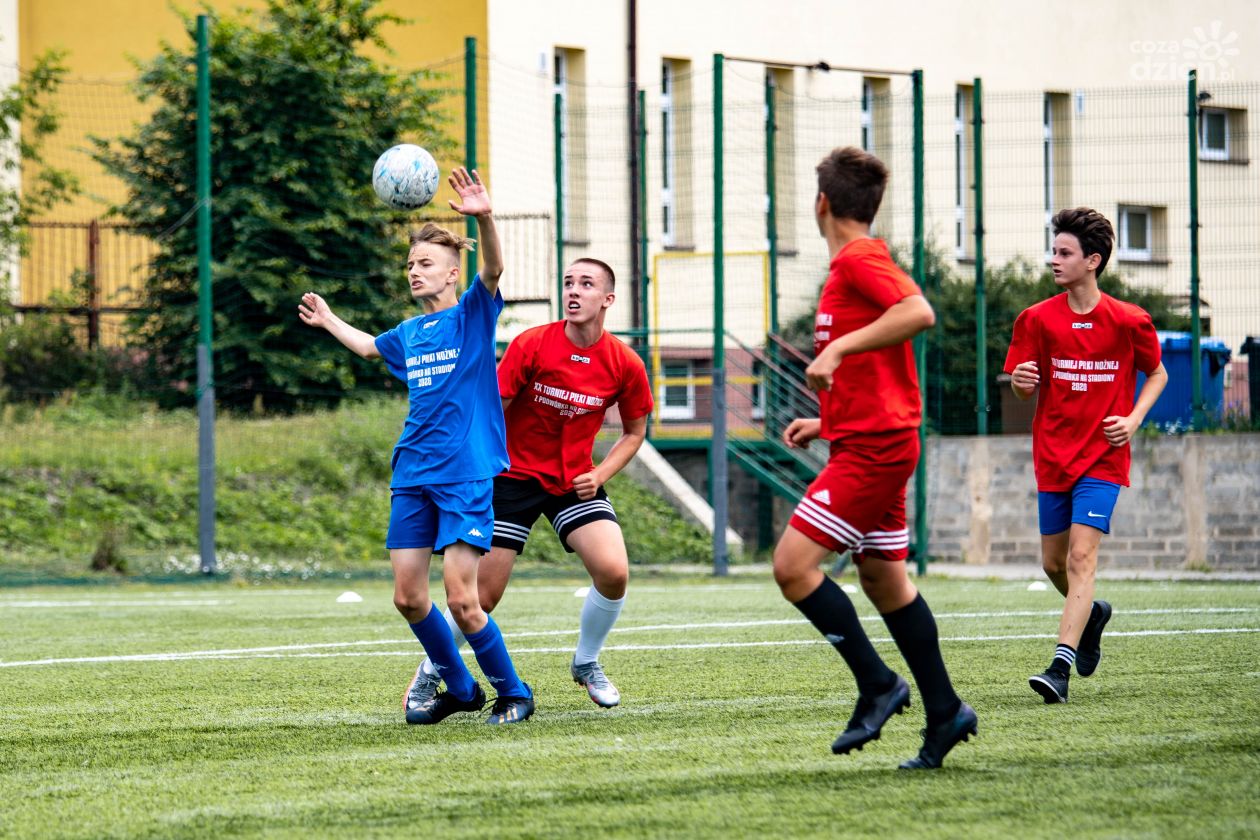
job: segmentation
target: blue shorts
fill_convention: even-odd
[[[494,530],[493,499],[493,478],[477,481],[395,489],[391,498],[391,513],[386,544],[387,549],[433,548],[436,554],[455,542],[462,541],[485,552],[489,550]]]
[[[1110,523],[1121,485],[1084,476],[1069,491],[1057,492],[1039,491],[1038,496],[1040,531],[1042,535],[1053,535],[1068,530],[1071,524],[1081,524],[1095,528],[1106,534],[1110,534]]]

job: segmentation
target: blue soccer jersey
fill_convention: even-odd
[[[508,467],[504,418],[496,375],[495,338],[497,319],[505,304],[497,290],[493,299],[478,276],[453,308],[415,317],[376,337],[375,344],[391,373],[408,385],[410,410],[392,456],[392,489],[490,479]]]

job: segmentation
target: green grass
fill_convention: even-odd
[[[106,548],[131,575],[153,578],[196,571],[198,505],[197,420],[191,412],[159,412],[140,403],[71,397],[42,411],[5,406],[0,413],[0,581],[56,576],[85,577],[92,556]],[[317,577],[344,571],[363,573],[382,568],[389,511],[390,455],[406,412],[405,398],[380,398],[321,412],[283,418],[222,415],[216,423],[217,546],[227,573],[245,577]],[[684,522],[665,502],[620,475],[607,488],[621,514],[629,555],[633,563],[704,562],[710,557],[710,540],[703,531]],[[568,559],[545,521],[532,538],[527,554],[530,560],[564,564]]]
[[[468,715],[429,728],[405,727],[398,702],[417,659],[417,646],[393,611],[387,583],[356,581],[362,604],[335,604],[341,586],[215,585],[175,588],[137,586],[13,589],[0,594],[0,836],[25,837],[804,837],[1253,837],[1260,834],[1260,632],[1260,594],[1257,584],[1106,583],[1105,592],[1116,606],[1097,676],[1072,681],[1070,704],[1046,707],[1025,683],[1052,655],[1059,597],[1018,583],[927,580],[921,586],[937,614],[955,684],[980,714],[980,737],[955,749],[940,772],[908,774],[894,768],[918,748],[919,704],[887,725],[883,739],[850,757],[834,757],[828,747],[852,709],[853,685],[836,655],[763,578],[712,580],[665,576],[633,580],[628,607],[602,659],[624,694],[621,708],[599,711],[568,678],[567,663],[581,601],[573,595],[581,580],[516,581],[497,614],[521,672],[537,689],[539,712],[525,725],[492,729]],[[880,622],[865,625],[891,663],[902,663]],[[187,654],[178,658],[15,663],[146,654]],[[863,617],[875,616],[856,596]]]

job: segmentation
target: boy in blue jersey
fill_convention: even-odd
[[[305,324],[323,328],[362,358],[383,358],[391,373],[408,384],[409,412],[392,458],[391,513],[387,541],[395,582],[394,602],[445,682],[447,691],[416,694],[418,671],[403,697],[407,723],[433,724],[456,712],[481,710],[487,695],[465,666],[446,622],[429,598],[428,577],[431,554],[444,553],[443,573],[448,607],[488,680],[498,692],[488,724],[516,723],[530,717],[535,707],[532,690],[518,678],[495,621],[481,609],[476,581],[480,557],[489,549],[494,529],[492,502],[494,477],[508,467],[504,421],[495,368],[495,328],[504,304],[497,287],[504,266],[489,197],[476,172],[458,168],[448,179],[461,200],[449,202],[454,211],[477,218],[484,261],[483,269],[461,298],[457,296],[461,251],[471,247],[471,241],[430,223],[413,235],[406,268],[412,294],[423,313],[374,338],[339,319],[318,294],[306,293],[298,313]]]

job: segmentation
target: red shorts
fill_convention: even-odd
[[[852,549],[856,563],[867,557],[903,562],[908,556],[909,540],[905,509],[906,486],[918,463],[920,450],[918,429],[908,429],[889,433],[846,437],[832,443],[829,462],[812,484],[795,510],[789,524],[818,544],[838,552]]]

